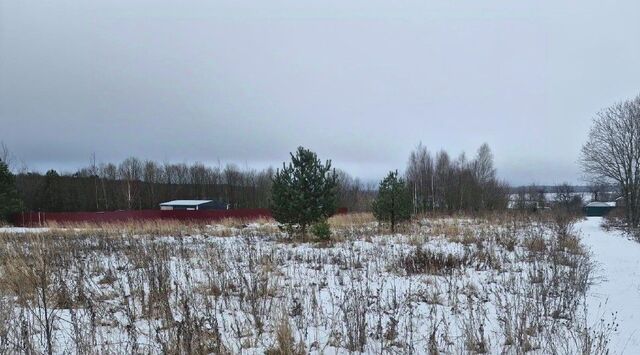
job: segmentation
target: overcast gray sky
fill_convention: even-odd
[[[32,169],[71,169],[86,165],[94,151],[99,161],[119,161],[131,155],[165,161],[235,162],[242,166],[278,165],[300,144],[334,160],[334,165],[366,179],[377,179],[390,169],[404,169],[409,153],[421,141],[432,151],[444,149],[455,155],[465,150],[469,156],[485,141],[493,150],[499,175],[513,184],[581,181],[577,160],[593,116],[600,108],[640,94],[640,1],[503,1],[251,0],[84,0],[0,0],[0,139]]]

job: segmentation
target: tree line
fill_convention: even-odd
[[[230,208],[272,208],[273,184],[278,172],[271,168],[260,170],[239,168],[235,165],[212,167],[200,163],[188,164],[161,163],[130,157],[118,164],[106,163],[97,164],[94,157],[89,166],[72,173],[63,174],[51,169],[44,174],[24,171],[14,176],[8,166],[13,158],[5,145],[0,141],[0,206],[0,218],[5,218],[14,210],[47,211],[99,211],[145,209],[155,209],[161,202],[176,199],[215,199],[227,203]],[[404,176],[392,171],[378,188],[339,170],[335,171],[337,205],[353,211],[373,211],[379,215],[387,215],[375,209],[387,205],[378,194],[384,192],[395,207],[395,201],[403,201],[401,216],[435,211],[454,212],[473,212],[508,208],[510,187],[497,178],[491,150],[487,144],[483,144],[471,160],[463,153],[454,159],[445,151],[441,150],[434,155],[420,143],[410,154]],[[640,228],[640,96],[607,107],[597,114],[581,152],[580,160],[585,176],[590,180],[594,200],[605,200],[618,197],[617,204],[623,207],[625,224],[634,230]],[[516,208],[524,209],[534,200],[543,205],[544,193],[534,187],[517,189]],[[565,184],[559,188],[555,202],[579,210],[581,202]],[[393,195],[401,193],[409,197]]]
[[[93,163],[73,173],[62,174],[52,169],[43,174],[36,172],[23,172],[15,175],[15,184],[25,210],[56,212],[158,209],[159,203],[177,199],[214,199],[227,204],[229,208],[269,208],[272,182],[275,170],[270,167],[262,170],[250,169],[242,169],[233,164],[212,167],[199,163],[162,163],[130,157],[119,163]],[[374,194],[373,188],[343,171],[337,171],[339,197],[338,204],[353,211],[359,211],[367,209]]]
[[[21,173],[16,176],[17,187],[28,210],[53,212],[64,211],[98,211],[156,209],[161,202],[177,199],[216,199],[229,204],[231,208],[267,208],[272,170],[242,170],[233,165],[228,165],[223,168],[212,168],[200,163],[190,164],[162,164],[149,160],[143,161],[132,156],[119,163],[93,164],[70,174],[61,174],[54,170],[49,170],[43,175],[39,173]]]
[[[483,144],[473,160],[467,161],[463,153],[456,161],[451,162],[446,152],[440,152],[434,161],[426,148],[421,143],[410,155],[404,179],[397,171],[391,171],[380,183],[376,195],[371,204],[371,208],[375,217],[382,223],[390,225],[391,233],[395,232],[396,225],[411,218],[414,214],[432,211],[449,211],[476,212],[482,210],[506,209],[509,196],[509,186],[497,180],[491,150],[487,144]],[[309,225],[316,238],[327,240],[331,236],[326,220],[335,212],[338,195],[338,177],[329,160],[324,163],[310,150],[299,147],[295,153],[291,153],[291,162],[276,171],[273,179],[271,208],[275,219],[288,230],[290,235],[297,235],[306,238]]]
[[[23,210],[56,212],[156,209],[161,202],[177,199],[213,199],[223,202],[231,208],[272,208],[273,184],[278,172],[271,167],[261,170],[241,168],[233,164],[210,166],[199,163],[163,163],[131,157],[119,163],[99,163],[93,158],[87,166],[72,173],[60,173],[55,170],[50,170],[43,174],[38,172],[19,172],[13,179]],[[487,144],[482,145],[473,159],[467,160],[464,154],[453,160],[442,150],[433,157],[421,143],[410,155],[404,176],[412,214],[433,211],[469,211],[492,210],[506,208],[508,187],[497,179],[492,154]],[[336,205],[352,211],[372,211],[374,200],[378,192],[378,186],[372,182],[365,182],[341,170],[335,170],[336,188]],[[10,157],[3,146],[5,160]]]
[[[408,186],[408,190],[412,197],[414,213],[422,213],[430,211],[460,211],[475,212],[483,210],[498,210],[507,208],[509,187],[506,183],[497,179],[493,159],[493,155],[487,143],[479,148],[475,157],[469,161],[464,153],[460,154],[456,159],[452,159],[446,151],[441,150],[434,156],[420,143],[410,155],[405,175]]]
[[[5,218],[10,212],[18,209],[34,211],[98,211],[144,209],[155,209],[160,202],[176,199],[215,199],[227,203],[230,208],[273,208],[273,184],[279,173],[272,168],[260,170],[239,168],[235,165],[212,167],[200,163],[188,164],[161,163],[131,157],[117,164],[107,163],[97,164],[94,157],[90,165],[73,173],[63,174],[51,169],[44,174],[24,171],[14,176],[7,166],[13,159],[6,146],[0,142],[0,203],[3,207],[0,216]],[[420,143],[410,154],[404,176],[392,171],[378,187],[335,169],[335,189],[337,205],[353,211],[372,211],[380,216],[399,216],[404,219],[409,215],[433,211],[456,212],[474,212],[508,208],[510,188],[497,178],[491,150],[487,144],[483,144],[471,160],[463,153],[454,159],[445,151],[439,151],[434,155]],[[640,96],[606,108],[597,114],[581,153],[582,168],[591,185],[596,200],[620,197],[617,202],[623,206],[625,224],[635,230],[640,226]],[[544,204],[544,194],[540,188],[517,189],[516,207],[525,208],[532,200]],[[581,202],[566,185],[558,186],[556,202],[578,211]],[[396,207],[401,200],[400,214],[375,211],[388,205]],[[611,191],[619,191],[619,195],[611,196]]]

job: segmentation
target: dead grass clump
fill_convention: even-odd
[[[32,262],[28,262],[22,258],[10,260],[8,257],[7,259],[3,260],[2,271],[2,275],[0,279],[0,289],[5,293],[14,294],[20,304],[24,305],[33,300],[37,294],[39,279],[35,272],[41,271],[36,269],[36,265]]]
[[[406,243],[412,246],[417,247],[421,246],[427,242],[430,238],[430,236],[425,234],[415,233],[414,234],[408,235],[406,241]],[[382,240],[381,243],[386,241]]]
[[[485,332],[484,316],[485,311],[481,304],[476,305],[477,309],[474,309],[474,305],[472,303],[468,310],[468,312],[463,319],[463,333],[465,348],[469,353],[482,354],[489,352],[490,348]]]
[[[483,249],[476,249],[471,252],[467,252],[469,255],[464,258],[470,261],[469,262],[473,264],[476,270],[489,270],[487,269],[499,270],[502,268],[502,264],[499,258],[493,250]]]
[[[450,274],[457,270],[458,270],[467,265],[469,261],[466,254],[461,256],[451,253],[439,252],[435,252],[431,250],[420,247],[418,247],[411,253],[403,258],[400,263],[400,268],[405,271],[406,274],[410,275],[427,273],[425,274],[443,275]]]
[[[495,234],[495,240],[497,244],[505,249],[510,252],[513,252],[518,244],[518,238],[515,233],[511,233],[508,231],[504,232],[499,232]]]
[[[443,236],[449,239],[453,239],[457,240],[460,236],[462,234],[460,228],[461,228],[458,224],[454,223],[449,223],[445,221],[440,221],[437,223],[433,223],[431,230],[432,234],[439,236]]]
[[[468,228],[466,228],[462,230],[462,234],[457,238],[457,242],[466,246],[473,245],[477,245],[479,249],[483,247],[484,238],[477,234],[472,230]]]
[[[547,243],[543,236],[532,236],[524,239],[523,244],[526,250],[533,254],[542,254],[546,252],[547,248]]]
[[[430,287],[424,296],[423,301],[428,304],[431,305],[443,305],[444,301],[440,294],[440,290],[436,288],[431,288]]]
[[[574,235],[566,235],[568,236],[558,238],[558,248],[571,254],[576,255],[581,255],[586,252],[578,237]]]
[[[291,327],[287,318],[284,315],[275,330],[275,344],[270,348],[265,351],[265,355],[301,355],[306,354],[306,351],[304,343],[300,342],[296,344]]]
[[[117,279],[115,275],[112,270],[108,270],[98,281],[98,284],[101,285],[110,285],[117,281]]]
[[[567,236],[574,233],[575,225],[579,218],[577,214],[560,207],[554,208],[546,218],[548,219],[551,226],[555,233],[559,236]]]
[[[73,309],[76,304],[75,303],[72,296],[67,284],[64,280],[60,280],[59,285],[55,291],[55,307],[59,309]]]
[[[336,242],[345,241],[349,239],[370,236],[374,235],[378,233],[378,225],[372,213],[349,213],[347,214],[338,214],[330,217],[327,221],[331,230],[331,241]]]
[[[332,228],[354,227],[355,226],[361,227],[376,222],[376,220],[372,213],[368,213],[358,212],[360,213],[355,213],[337,214],[329,218],[328,222]]]
[[[343,324],[343,329],[344,341],[343,346],[351,352],[364,352],[368,336],[367,326],[368,300],[371,294],[369,289],[362,289],[353,287],[342,295],[344,298],[339,306],[342,314]]]

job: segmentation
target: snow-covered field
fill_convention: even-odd
[[[618,324],[618,331],[612,335],[610,347],[613,354],[640,354],[640,243],[629,239],[617,231],[606,231],[601,227],[602,217],[590,217],[577,225],[581,233],[583,243],[591,250],[593,259],[597,265],[596,275],[601,279],[589,291],[588,302],[592,323],[602,316],[609,321],[615,314],[615,319]]]
[[[559,237],[557,226],[548,221],[508,217],[499,220],[435,219],[419,221],[397,235],[381,234],[374,223],[335,228],[335,243],[292,243],[270,226],[250,225],[240,229],[213,225],[195,232],[155,235],[75,230],[4,234],[0,251],[0,352],[44,351],[51,346],[55,353],[344,353],[353,352],[376,353],[605,353],[610,338],[613,351],[636,349],[637,343],[625,342],[637,329],[629,303],[637,310],[638,298],[626,302],[637,290],[633,274],[588,288],[593,270],[589,255],[575,236]],[[600,232],[597,220],[591,219],[578,225],[599,261],[608,264],[610,258],[622,268],[639,266],[633,259],[636,243]],[[595,299],[609,299],[606,309],[626,310],[617,331],[592,315]],[[598,253],[613,248],[616,242],[625,247],[624,258]],[[608,276],[620,274],[617,266],[603,269]],[[611,243],[599,241],[609,236]]]

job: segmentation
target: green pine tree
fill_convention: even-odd
[[[14,176],[9,169],[6,163],[0,160],[0,220],[8,221],[11,215],[12,214],[21,210],[22,206],[19,196],[16,189]]]
[[[283,168],[278,170],[273,178],[271,205],[272,214],[276,221],[286,226],[290,233],[300,232],[302,236],[306,236],[308,226],[317,222],[325,220],[336,212],[337,198],[337,174],[331,168],[331,161],[322,164],[315,153],[300,146],[295,154],[291,153],[291,161],[287,167],[283,162]]]
[[[390,223],[392,233],[395,233],[395,226],[400,222],[408,220],[411,216],[412,206],[411,198],[405,183],[404,179],[398,177],[398,171],[390,172],[380,183],[377,199],[373,201],[373,212],[378,221]]]

